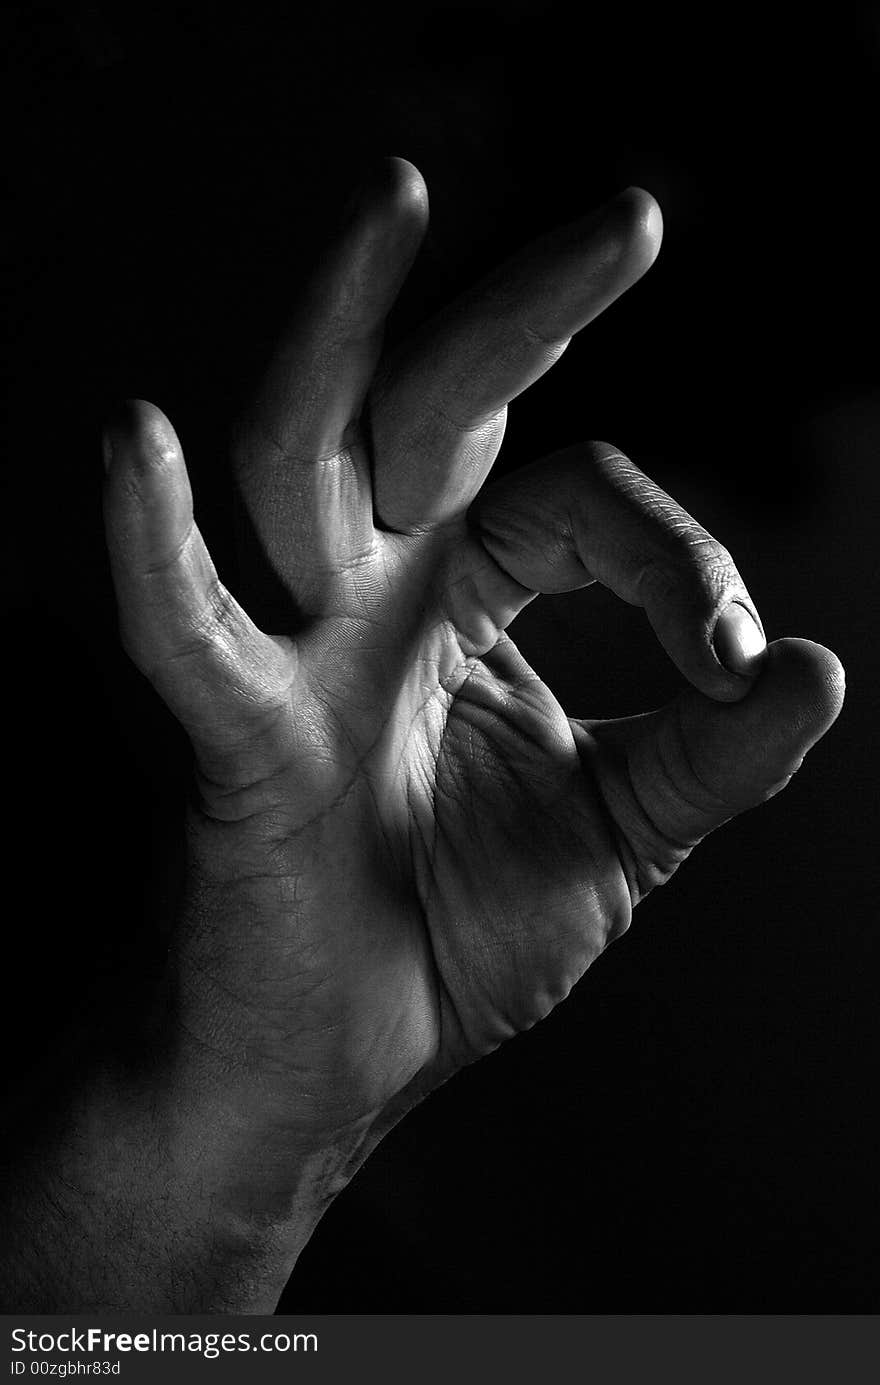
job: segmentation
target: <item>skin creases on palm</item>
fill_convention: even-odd
[[[349,1115],[353,1097],[375,1113],[415,1080],[431,1085],[540,1019],[567,994],[608,940],[628,926],[631,900],[597,788],[586,777],[568,717],[497,624],[529,596],[498,569],[463,523],[443,535],[383,542],[369,570],[359,564],[356,583],[334,595],[334,615],[314,622],[295,642],[302,679],[287,706],[297,755],[258,785],[219,797],[202,777],[200,812],[190,832],[200,878],[222,893],[226,914],[234,897],[249,944],[237,956],[242,975],[227,987],[248,998],[227,1038],[231,1051],[249,1053],[257,1067],[282,1068],[293,1043],[288,1016],[296,1015],[295,1047],[314,1050],[314,1073],[324,1095],[343,1094]],[[253,1034],[251,999],[256,994],[280,1016],[277,1030]],[[264,957],[254,940],[252,919],[268,915],[274,920]],[[216,965],[213,939],[210,954],[198,960],[203,979]],[[248,846],[229,851],[230,831],[245,836]],[[279,952],[287,965],[272,971]]]

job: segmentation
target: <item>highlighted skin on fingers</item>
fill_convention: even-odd
[[[662,236],[662,213],[649,192],[631,187],[592,214],[540,238],[509,259],[424,325],[384,366],[371,393],[371,421],[375,455],[375,509],[380,523],[388,529],[409,532],[451,521],[470,505],[495,460],[503,433],[506,405],[551,368],[575,336],[647,272],[656,257]]]
[[[419,172],[403,159],[387,159],[374,167],[352,202],[346,221],[301,289],[291,317],[274,350],[268,370],[238,429],[237,460],[240,469],[268,470],[271,466],[311,465],[340,451],[358,414],[378,360],[385,319],[412,264],[426,229],[428,210],[427,193]]]
[[[255,763],[278,709],[285,702],[293,674],[292,659],[283,645],[260,632],[220,580],[194,519],[190,487],[180,444],[171,423],[154,405],[137,400],[128,401],[105,428],[105,519],[123,647],[188,730],[203,766],[215,769],[218,777],[235,772],[239,747],[248,746]],[[264,751],[269,763],[276,749],[273,744]]]
[[[214,566],[194,521],[191,491],[180,443],[170,422],[156,406],[140,400],[128,400],[105,428],[105,454],[110,460],[105,491],[105,521],[123,640],[130,655],[148,677],[198,644],[221,619],[230,625],[235,608],[219,582]]]
[[[127,548],[126,564],[151,570],[172,559],[181,548],[191,528],[193,520],[192,497],[181,446],[173,426],[161,410],[147,401],[132,399],[121,404],[105,425],[103,444],[104,465],[107,472],[108,512],[115,522],[108,527],[110,546],[122,544]]]
[[[351,204],[348,216],[312,274],[306,275],[288,321],[275,346],[263,378],[236,425],[232,452],[239,492],[254,541],[244,556],[252,571],[254,589],[265,585],[265,563],[282,588],[295,595],[299,611],[321,609],[332,585],[337,564],[359,561],[371,548],[374,539],[370,458],[363,439],[362,409],[381,351],[385,321],[418,249],[427,224],[428,206],[425,186],[418,171],[403,159],[388,159],[376,166]]]

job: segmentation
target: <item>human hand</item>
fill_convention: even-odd
[[[841,707],[843,675],[833,654],[804,640],[778,640],[766,649],[755,609],[728,554],[619,452],[601,443],[568,450],[494,483],[487,478],[503,437],[506,404],[558,360],[569,338],[647,270],[660,246],[660,214],[649,195],[631,189],[598,214],[533,245],[425,327],[390,360],[381,361],[382,322],[414,257],[427,218],[424,185],[409,164],[392,160],[373,181],[312,281],[234,442],[238,492],[274,587],[283,624],[262,631],[220,582],[197,529],[180,446],[170,424],[154,406],[135,402],[108,432],[107,530],[125,647],[191,736],[197,792],[189,823],[187,895],[173,941],[166,1029],[177,1137],[236,1213],[269,1222],[284,1242],[286,1223],[311,1223],[384,1132],[414,1101],[457,1069],[545,1016],[629,922],[634,903],[669,876],[705,833],[781,788]],[[668,707],[643,717],[597,722],[570,719],[504,631],[535,593],[571,590],[595,579],[640,607],[690,686]]]

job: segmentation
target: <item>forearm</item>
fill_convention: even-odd
[[[286,1169],[285,1197],[276,1189],[271,1199],[256,1156],[237,1167],[230,1161],[231,1133],[218,1108],[209,1121],[203,1106],[185,1090],[174,1091],[163,1084],[141,1082],[124,1088],[118,1073],[95,1076],[71,1103],[60,1129],[38,1149],[18,1158],[5,1185],[0,1279],[6,1311],[73,1312],[101,1310],[163,1312],[272,1312],[299,1253],[329,1200],[317,1193],[319,1154]]]

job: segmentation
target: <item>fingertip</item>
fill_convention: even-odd
[[[425,180],[418,168],[405,158],[398,156],[388,156],[385,160],[391,195],[398,208],[418,219],[427,220],[428,212],[428,192]]]
[[[719,820],[766,800],[784,788],[814,746],[829,729],[840,711],[843,699],[843,669],[832,652],[808,640],[785,638],[769,643],[762,670],[743,698],[726,705],[690,691],[678,702],[675,723],[686,735],[687,763],[696,774],[698,783],[708,787],[717,800]],[[709,822],[702,830],[709,830],[718,823]]]
[[[121,401],[106,419],[103,431],[103,452],[105,469],[108,473],[122,454],[136,470],[145,470],[152,466],[165,466],[178,463],[182,456],[180,444],[172,424],[158,407],[144,399],[130,398]]]
[[[373,164],[367,175],[358,198],[361,214],[372,214],[407,229],[410,234],[421,234],[427,223],[429,211],[428,194],[425,181],[418,169],[406,159],[396,156],[388,156]]]
[[[625,252],[635,276],[639,277],[651,267],[659,253],[663,235],[663,218],[659,204],[650,192],[638,186],[630,186],[617,196],[611,205],[623,224]]]
[[[816,645],[812,647],[820,653],[824,666],[824,679],[827,704],[833,712],[832,721],[842,710],[846,695],[846,674],[844,666],[836,654],[825,646]]]
[[[651,194],[639,187],[629,187],[619,193],[594,213],[578,230],[581,237],[586,233],[589,243],[595,245],[597,237],[602,247],[602,257],[597,269],[612,289],[604,306],[638,281],[652,265],[658,254],[662,237],[662,215],[658,204]]]
[[[148,571],[167,561],[169,555],[177,551],[192,522],[192,495],[182,449],[172,424],[158,407],[143,399],[125,399],[108,417],[104,431],[105,464],[108,473],[104,489],[104,511],[108,544],[120,567],[132,571]]]
[[[831,726],[841,711],[845,696],[845,671],[838,657],[826,647],[805,639],[788,637],[773,642],[768,646],[767,667],[777,697],[783,697],[791,710],[798,732],[817,741]],[[763,675],[758,686],[765,681]]]

